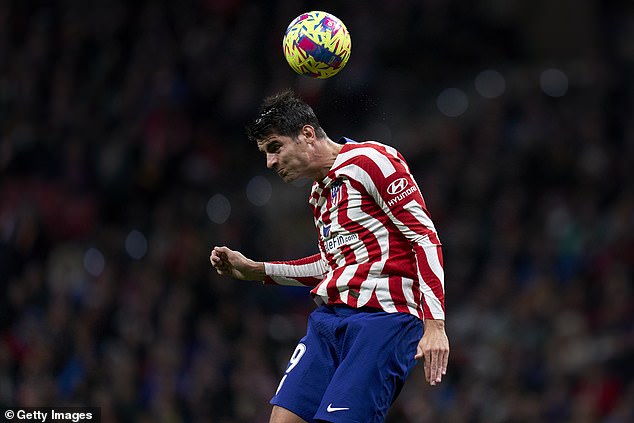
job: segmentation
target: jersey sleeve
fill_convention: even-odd
[[[376,149],[381,153],[367,159],[363,165],[369,177],[364,185],[368,192],[404,236],[411,244],[416,260],[417,273],[420,285],[424,318],[435,319],[445,319],[444,272],[441,244],[419,188],[411,173],[405,159],[394,149],[387,146],[382,146]]]
[[[314,255],[300,259],[288,261],[272,261],[264,263],[266,276],[264,280],[265,284],[296,286],[305,286],[314,287],[322,280],[327,271],[326,266],[320,254],[314,254]]]

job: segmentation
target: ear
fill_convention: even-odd
[[[307,143],[312,144],[316,139],[316,135],[314,127],[310,125],[304,125],[301,131],[301,133],[305,138]]]

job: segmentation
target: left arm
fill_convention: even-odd
[[[424,358],[425,378],[433,386],[440,382],[447,369],[449,353],[449,342],[445,331],[444,276],[443,260],[441,244],[419,188],[414,179],[404,159],[396,150],[386,147],[386,160],[377,168],[370,169],[369,173],[375,183],[371,185],[369,191],[377,203],[405,237],[409,240],[415,257],[419,283],[421,287],[424,322],[424,333],[418,345],[416,359]]]
[[[409,241],[416,260],[416,268],[422,296],[423,319],[445,320],[444,291],[444,274],[441,244],[433,222],[428,212],[423,198],[419,188],[402,156],[392,148],[386,147],[386,153],[366,162],[367,167],[366,172],[372,181],[364,185],[377,204],[389,218],[404,237]]]

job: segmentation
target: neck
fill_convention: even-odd
[[[314,179],[317,181],[321,181],[328,173],[332,167],[339,153],[343,147],[343,145],[336,143],[327,137],[325,140],[318,144],[320,148],[316,148],[314,152],[314,162],[316,167]]]

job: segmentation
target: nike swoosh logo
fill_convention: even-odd
[[[330,404],[329,404],[326,411],[330,413],[330,412],[334,412],[339,411],[349,410],[349,408],[347,407],[332,407],[332,403]]]

